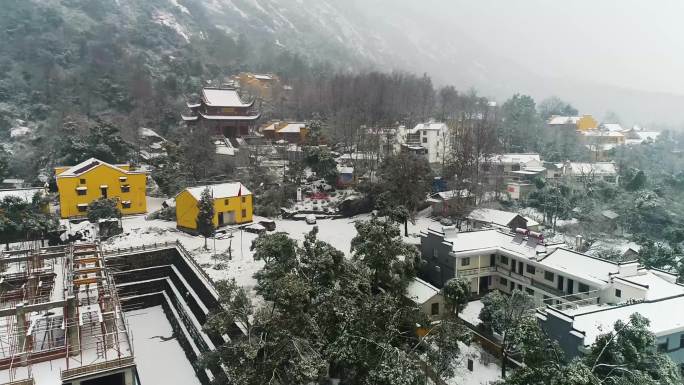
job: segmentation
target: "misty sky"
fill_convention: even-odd
[[[498,54],[546,77],[576,79],[643,90],[684,94],[684,1],[680,0],[574,0],[570,1],[542,0],[423,0],[410,3],[409,7],[419,7],[435,19],[452,24],[459,30]]]

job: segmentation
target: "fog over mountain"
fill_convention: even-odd
[[[684,122],[684,114],[679,107],[684,103],[684,78],[678,70],[684,66],[684,55],[680,54],[684,29],[677,19],[684,9],[684,3],[674,0],[659,1],[656,8],[652,3],[630,0],[551,2],[540,0],[503,1],[425,0],[419,2],[406,0],[213,0],[206,3],[213,21],[229,30],[263,36],[269,35],[280,44],[314,57],[343,61],[355,68],[401,69],[420,73],[427,72],[439,84],[452,83],[462,90],[473,86],[483,94],[502,100],[516,92],[529,93],[539,100],[550,95],[557,95],[572,102],[582,111],[603,118],[608,111],[616,112],[624,124],[678,126]]]

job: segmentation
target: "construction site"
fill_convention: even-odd
[[[88,385],[92,384],[131,385],[138,383],[132,342],[118,296],[115,283],[106,265],[104,255],[97,244],[71,244],[53,247],[5,251],[0,254],[0,384],[24,385],[37,384],[57,384]]]

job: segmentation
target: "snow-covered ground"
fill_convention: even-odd
[[[482,322],[479,319],[479,314],[483,307],[483,303],[479,300],[475,300],[468,303],[466,307],[460,312],[459,317],[464,320],[476,326]]]
[[[127,318],[134,341],[136,362],[138,373],[143,384],[173,384],[196,385],[201,384],[177,339],[173,335],[173,330],[161,306],[156,306],[126,313]],[[164,340],[162,338],[174,337],[172,339]]]
[[[483,350],[477,343],[472,342],[469,346],[459,342],[459,346],[462,351],[457,364],[456,374],[446,382],[451,385],[488,385],[501,379],[500,373],[501,369],[496,358]],[[473,371],[468,370],[467,363],[469,358],[473,361]]]

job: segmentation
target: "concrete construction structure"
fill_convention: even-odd
[[[214,204],[214,215],[213,222],[215,227],[219,227],[227,225],[247,223],[252,221],[253,211],[253,197],[251,192],[243,185],[239,182],[227,183],[187,188],[180,192],[175,198],[176,204],[176,215],[177,227],[192,232],[197,230],[197,219],[199,212],[198,204],[201,198],[202,192],[207,188],[210,190]]]
[[[147,174],[143,171],[134,170],[127,164],[113,165],[94,158],[90,158],[74,166],[64,166],[55,168],[56,181],[59,194],[60,214],[62,218],[86,217],[88,205],[99,198],[107,198],[116,199],[118,207],[124,215],[145,213],[147,209],[146,204],[146,190]]]
[[[2,268],[0,303],[0,383],[23,384],[102,384],[132,385],[137,383],[132,343],[113,279],[107,268],[101,249],[95,244],[79,244],[36,249],[6,251],[0,254],[0,264]]]
[[[191,112],[181,115],[183,121],[192,127],[198,125],[206,128],[212,130],[215,135],[220,135],[230,138],[234,138],[246,135],[253,129],[261,114],[254,108],[255,100],[253,99],[248,102],[243,101],[237,89],[233,88],[222,88],[206,87],[202,89],[199,100],[187,103],[187,107]]]
[[[465,232],[458,232],[454,227],[444,227],[440,230],[430,229],[421,233],[421,253],[426,263],[421,272],[421,277],[439,289],[447,280],[454,277],[464,277],[470,281],[472,294],[481,295],[494,289],[508,294],[517,289],[531,295],[538,306],[538,317],[542,326],[571,357],[581,354],[587,346],[591,345],[598,334],[607,332],[618,319],[626,320],[632,313],[640,313],[651,320],[651,329],[658,338],[659,348],[668,353],[679,365],[684,362],[684,286],[676,283],[677,276],[663,271],[643,268],[636,261],[618,263],[587,255],[568,248],[565,244],[546,242],[541,234],[527,230],[505,231],[494,229]]]

